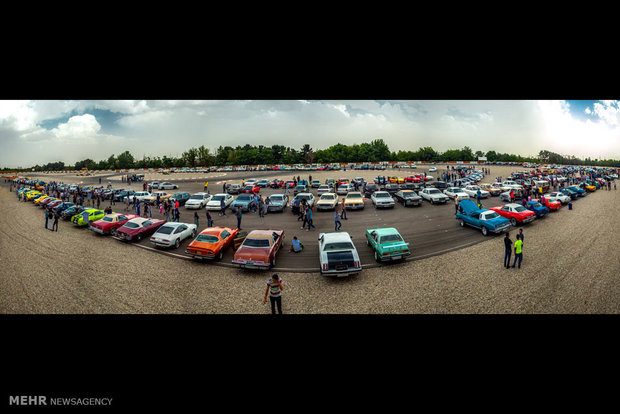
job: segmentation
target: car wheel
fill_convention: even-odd
[[[375,251],[374,254],[375,261],[380,262],[380,261],[377,251]]]
[[[511,218],[510,221],[510,222],[512,226],[516,226],[517,223],[515,218]]]
[[[431,204],[434,204],[434,199],[432,199],[430,200]]]
[[[197,237],[196,236],[196,234],[197,232],[195,228],[193,231],[192,229],[191,236],[193,238]]]
[[[271,263],[272,268],[276,266],[276,259],[275,254],[274,256]]]
[[[370,246],[370,243],[368,239],[366,239],[366,242],[367,246]]]
[[[140,241],[142,237],[139,233],[136,237],[136,240],[139,241]]]
[[[485,237],[488,233],[488,232],[487,228],[483,226],[482,229],[482,233]]]
[[[464,227],[465,224],[463,220],[459,220],[459,223],[461,227]]]
[[[178,249],[180,245],[180,240],[178,237],[175,241],[175,248],[177,248]]]

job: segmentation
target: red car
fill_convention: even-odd
[[[294,188],[295,186],[295,181],[291,180],[287,180],[285,184],[285,188]]]
[[[419,174],[417,175],[416,175],[420,180],[429,181],[431,180],[430,177],[426,176],[422,175],[424,174]]]
[[[48,203],[58,200],[54,197],[46,197],[45,199],[41,200],[38,204],[39,207],[43,207],[47,205]]]
[[[536,216],[535,212],[527,209],[520,204],[514,203],[510,203],[503,206],[491,207],[490,210],[497,212],[501,216],[510,220],[511,223],[514,227],[518,224],[523,224],[528,223],[534,220]]]
[[[409,175],[411,176],[406,176],[405,179],[406,182],[412,182],[417,183],[421,182],[421,178],[417,176],[415,176]]]
[[[246,193],[255,194],[259,193],[260,189],[260,187],[256,185],[246,185],[238,192],[242,193]]]
[[[339,186],[343,184],[349,184],[350,182],[350,180],[346,178],[341,178],[337,180],[338,187]]]
[[[50,210],[63,202],[62,200],[54,200],[49,202],[44,206],[49,210]]]
[[[283,187],[285,183],[283,180],[275,179],[274,180],[270,182],[269,187],[272,188],[276,189],[279,188],[283,188]]]
[[[89,229],[96,232],[100,234],[110,234],[118,228],[125,224],[128,221],[135,218],[139,218],[140,216],[132,214],[124,214],[114,213],[105,215],[102,219],[89,223]]]
[[[186,248],[185,253],[190,255],[194,258],[207,259],[214,259],[221,260],[223,257],[223,251],[230,246],[234,245],[234,240],[237,236],[239,232],[239,229],[235,229],[223,227],[211,227],[203,230]]]
[[[250,232],[235,253],[232,263],[237,265],[242,268],[267,269],[276,265],[276,254],[282,245],[284,236],[284,230],[272,230],[254,230]]]
[[[125,224],[117,229],[115,237],[120,240],[135,240],[139,241],[143,238],[149,236],[162,226],[167,221],[156,219],[151,219],[138,217],[127,221]]]
[[[534,199],[531,201],[536,201],[547,207],[552,211],[556,211],[559,210],[562,205],[561,202],[557,201],[549,201],[549,199],[547,198],[545,198],[545,202],[543,203],[538,199]]]

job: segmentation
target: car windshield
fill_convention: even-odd
[[[334,195],[330,194],[325,194],[327,195],[322,195],[320,199],[323,200],[332,200],[336,197]]]
[[[401,236],[397,234],[391,234],[393,235],[389,235],[383,236],[380,238],[379,243],[383,244],[384,243],[398,242],[403,240]]]
[[[375,198],[386,198],[391,196],[387,193],[383,192],[376,192],[375,194]]]
[[[272,201],[281,201],[283,200],[283,196],[279,195],[273,195],[269,197]]]
[[[412,198],[416,196],[414,192],[403,192],[402,194],[404,198]]]
[[[269,241],[268,239],[252,239],[246,238],[243,243],[243,246],[248,247],[254,247],[261,248],[268,247],[270,246]]]
[[[532,207],[537,208],[541,207],[543,206],[539,203],[534,203],[533,205],[532,203]]]
[[[493,213],[488,213],[484,216],[486,220],[494,219],[500,217],[496,212],[491,212]]]
[[[353,247],[352,243],[348,242],[333,242],[331,243],[326,243],[323,248],[323,250],[328,251],[338,250],[343,249],[353,249]]]
[[[428,190],[428,193],[431,194],[441,194],[441,192],[439,190],[435,189],[432,189]]]
[[[204,196],[202,195],[194,195],[189,198],[195,200],[200,200],[204,199]]]
[[[131,228],[138,228],[141,226],[137,223],[133,222],[129,222],[125,224],[124,227]]]
[[[522,212],[528,210],[522,206],[517,206],[519,207],[515,207],[515,211],[518,212]]]
[[[211,197],[211,201],[221,201],[224,197],[225,196],[218,195]]]
[[[198,238],[197,236],[196,241],[208,243],[214,243],[218,242],[219,239],[215,236],[211,235],[198,235]]]
[[[170,226],[163,226],[156,232],[158,233],[167,234],[171,234],[175,228],[176,227]]]
[[[451,192],[458,193],[464,193],[464,190],[460,188],[455,188],[451,190],[453,191]]]
[[[311,198],[313,196],[311,195],[299,195],[298,198],[301,199],[305,199],[307,200]]]
[[[114,218],[110,217],[105,217],[101,220],[108,222],[114,222]]]
[[[362,197],[361,193],[348,193],[346,197],[347,199],[350,198],[362,198]]]
[[[248,201],[252,199],[252,196],[248,194],[242,194],[237,197],[237,201]]]

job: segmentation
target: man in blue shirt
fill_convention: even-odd
[[[296,236],[294,236],[291,242],[291,246],[289,250],[291,252],[298,252],[302,251],[303,247],[303,246]]]

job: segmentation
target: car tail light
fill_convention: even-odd
[[[328,270],[328,264],[323,264],[322,266],[323,270]]]
[[[383,256],[386,256],[390,253],[387,252],[382,253]]]
[[[354,261],[354,266],[355,268],[359,268],[360,266],[360,262],[358,261]]]

